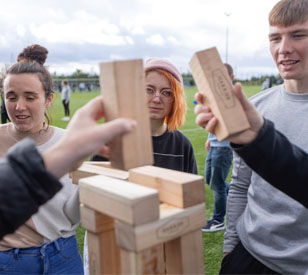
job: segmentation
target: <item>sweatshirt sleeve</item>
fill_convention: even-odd
[[[251,183],[252,170],[248,167],[244,161],[234,152],[233,161],[233,168],[232,172],[230,188],[228,193],[227,202],[226,228],[224,236],[224,246],[223,251],[229,253],[233,250],[238,243],[239,239],[238,234],[236,229],[237,221],[244,211],[246,207],[247,203],[247,195],[249,187]]]
[[[6,158],[0,160],[0,239],[6,234],[14,232],[19,226],[23,224],[38,210],[39,206],[43,204],[53,196],[57,192],[61,189],[62,186],[56,177],[55,177],[46,170],[43,159],[37,150],[32,139],[26,138],[11,148],[8,152]]]
[[[293,144],[281,133],[275,130],[274,125],[271,121],[265,119],[264,125],[256,139],[251,143],[245,146],[236,146],[235,144],[231,144],[232,147],[240,157],[244,159],[247,164],[251,168],[268,182],[278,189],[285,193],[302,204],[307,208],[308,206],[308,154],[300,148]]]

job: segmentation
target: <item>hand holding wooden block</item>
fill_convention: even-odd
[[[106,122],[120,117],[136,119],[137,125],[135,130],[128,134],[117,137],[110,143],[110,155],[111,165],[115,168],[126,170],[145,165],[150,165],[153,163],[152,142],[150,128],[149,110],[147,106],[145,82],[145,76],[143,68],[142,59],[136,60],[100,63],[100,83],[104,100],[104,107]]]
[[[215,129],[215,135],[219,141],[223,140],[234,134],[238,133],[250,128],[250,126],[245,113],[240,103],[233,93],[231,80],[224,65],[221,60],[216,48],[212,48],[201,51],[195,53],[190,62],[190,65],[195,82],[199,91],[204,94],[207,106],[210,106],[211,110],[218,120],[218,123]]]

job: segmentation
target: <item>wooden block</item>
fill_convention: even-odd
[[[145,81],[145,77],[141,58],[136,60],[100,63],[100,84],[102,89],[102,93],[104,97],[104,107],[106,122],[121,117],[131,118],[137,120],[137,126],[135,130],[128,134],[117,137],[109,143],[110,149],[110,158],[112,166],[119,169],[126,170],[136,167],[146,165],[150,165],[153,163],[152,144],[149,114],[147,103]]]
[[[218,119],[218,123],[215,129],[215,134],[219,141],[223,140],[234,134],[235,134],[250,128],[250,126],[242,107],[240,103],[233,93],[232,90],[232,83],[226,69],[221,60],[216,48],[211,48],[206,50],[200,51],[195,53],[190,62],[190,67],[199,92],[203,93],[205,97],[206,105],[210,106],[213,113]]]
[[[110,217],[85,206],[85,205],[81,204],[80,208],[81,220],[83,228],[94,233],[99,233],[105,231],[114,230],[115,226],[114,225],[114,219]]]
[[[84,164],[96,165],[96,166],[108,168],[112,168],[111,163],[110,161],[85,161]]]
[[[90,164],[91,162],[87,163],[84,163],[75,171],[71,173],[72,182],[75,184],[78,184],[79,180],[82,178],[98,175],[103,175],[115,178],[126,180],[128,179],[128,173],[129,172],[116,169],[103,167],[102,166],[94,165]]]
[[[202,203],[205,201],[204,186],[204,178],[200,176],[194,174],[186,173],[168,169],[152,166],[144,166],[129,170],[129,181],[158,190],[160,200],[165,203],[178,207],[183,208]]]
[[[88,248],[89,264],[90,274],[121,274],[121,267],[120,248],[117,246],[115,238],[115,230],[109,230],[98,234],[87,231],[88,244]]]
[[[81,205],[81,218],[83,227],[88,230],[86,235],[88,243],[88,251],[90,274],[118,274],[121,272],[120,265],[120,250],[116,242],[115,235],[114,220],[109,217],[83,205]]]
[[[166,274],[204,274],[204,266],[203,245],[202,234],[201,230],[196,230],[166,243],[165,242],[165,246]]]
[[[149,248],[163,242],[169,241],[189,232],[201,229],[206,223],[204,203],[198,205],[183,209],[170,206],[163,204],[161,206],[160,215],[160,219],[157,221],[135,227],[119,221],[115,220],[116,235],[117,243],[122,248],[131,251],[141,251]]]
[[[121,180],[100,175],[81,179],[79,182],[79,186],[80,202],[93,209],[99,212],[132,225],[144,224],[159,219],[159,200],[158,193],[156,190],[145,187]]]
[[[140,252],[132,252],[121,249],[121,260],[122,274],[165,274],[164,254],[163,245],[164,244],[160,244],[156,246]]]

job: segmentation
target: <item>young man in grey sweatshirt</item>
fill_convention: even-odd
[[[308,274],[308,210],[297,201],[268,183],[257,174],[251,170],[239,156],[235,154],[231,186],[229,192],[227,206],[227,230],[225,234],[224,247],[225,256],[222,263],[220,274],[273,274],[277,273],[290,274]],[[251,100],[255,105],[264,118],[271,120],[275,123],[276,129],[283,133],[289,140],[307,152],[308,148],[308,121],[307,117],[308,111],[308,0],[282,0],[274,6],[269,16],[270,30],[269,34],[270,50],[281,76],[285,80],[284,85],[279,85],[255,95]],[[210,121],[206,127],[209,128]]]
[[[269,184],[249,168],[241,158],[235,154],[232,178],[227,205],[227,230],[225,234],[224,247],[225,256],[222,265],[221,273],[267,273],[275,272],[287,274],[305,274],[308,270],[308,211],[304,206]],[[308,121],[307,117],[308,111],[308,0],[282,0],[275,5],[269,15],[270,32],[269,32],[270,50],[280,74],[285,81],[283,85],[276,86],[260,93],[251,98],[251,100],[264,117],[273,121],[277,129],[285,135],[291,142],[308,151]]]

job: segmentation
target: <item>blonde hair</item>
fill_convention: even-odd
[[[178,130],[185,120],[186,110],[187,108],[185,95],[183,86],[180,83],[172,74],[164,70],[160,69],[151,69],[146,72],[147,75],[150,71],[155,71],[163,75],[169,80],[171,88],[174,94],[174,99],[172,108],[170,114],[169,114],[164,118],[164,122],[166,123],[168,127],[168,131],[171,132],[175,130]]]

